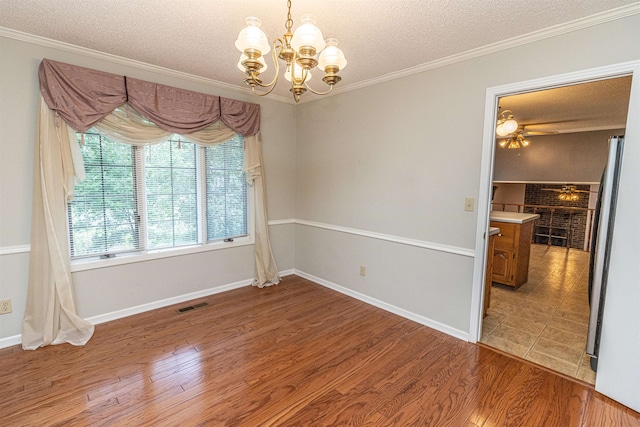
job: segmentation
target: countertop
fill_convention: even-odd
[[[490,214],[490,220],[494,221],[511,223],[515,223],[522,224],[527,222],[532,221],[540,217],[540,214],[524,213],[509,212],[497,211],[492,211]]]

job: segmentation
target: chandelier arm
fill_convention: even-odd
[[[262,96],[266,95],[272,92],[276,85],[278,80],[279,70],[278,49],[282,49],[283,43],[282,39],[274,39],[272,53],[272,58],[274,63],[275,69],[275,75],[272,81],[268,83],[263,83],[257,80],[255,76],[250,74],[248,75],[251,80],[255,85],[266,88],[270,88],[268,92],[262,94],[254,90],[254,86],[252,86],[252,92],[257,95]]]
[[[325,95],[331,93],[334,86],[335,85],[330,85],[328,91],[322,92],[316,91],[313,89],[305,82],[304,84],[307,89],[311,92],[317,95]]]

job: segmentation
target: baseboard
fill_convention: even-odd
[[[469,334],[465,332],[417,314],[411,312],[379,300],[352,290],[312,275],[299,270],[294,270],[295,274],[306,279],[371,305],[413,321],[464,341],[469,341]]]
[[[279,275],[282,277],[297,274],[295,269],[287,269],[289,270],[284,270],[279,272]]]
[[[320,278],[295,269],[279,271],[280,276],[297,275],[311,281],[384,310],[429,327],[465,341],[469,341],[469,334],[433,320],[408,311]],[[251,285],[253,278],[233,283],[148,303],[88,318],[86,320],[95,325],[119,319],[175,304],[184,302]],[[8,337],[0,338],[0,349],[21,344],[21,334]]]
[[[0,349],[9,347],[22,344],[21,343],[21,335],[19,334],[20,335],[9,336],[11,337],[0,338]]]
[[[233,283],[177,296],[140,305],[100,315],[87,318],[86,320],[95,325],[115,320],[167,306],[184,302],[247,286],[251,285],[253,279],[248,279]],[[21,334],[4,338],[0,338],[0,349],[21,344]],[[287,270],[280,273],[282,275],[287,275],[294,274],[292,270]]]
[[[251,285],[253,279],[248,279],[233,283],[177,296],[116,311],[88,318],[86,320],[95,325],[115,320],[133,315],[176,304],[188,301],[247,286]]]

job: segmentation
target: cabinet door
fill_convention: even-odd
[[[492,280],[495,282],[508,285],[512,285],[512,278],[514,251],[510,249],[506,249],[498,248],[496,244],[493,253]]]

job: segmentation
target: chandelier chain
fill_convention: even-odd
[[[291,15],[291,9],[292,3],[291,5],[291,0],[288,0],[287,3],[288,10],[286,23],[285,25],[286,29],[290,32],[293,25],[293,21]]]

